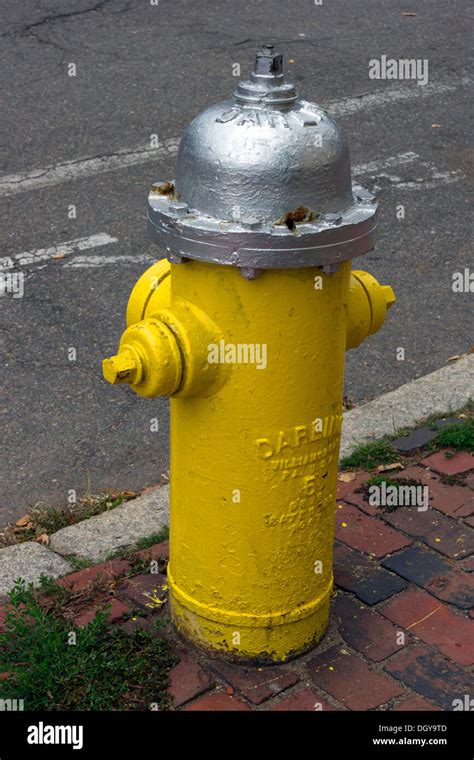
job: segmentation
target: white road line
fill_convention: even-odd
[[[63,268],[73,269],[76,268],[92,268],[115,264],[120,264],[151,263],[157,260],[157,257],[154,257],[148,254],[139,254],[135,256],[128,255],[118,256],[112,256],[90,255],[78,256],[71,260],[64,263]]]
[[[106,233],[99,233],[90,236],[76,239],[46,248],[16,254],[12,257],[6,257],[0,258],[0,271],[6,271],[13,268],[15,264],[21,266],[30,266],[56,259],[60,260],[78,251],[82,251],[118,242],[117,238],[113,237]]]
[[[5,197],[70,181],[122,169],[130,166],[176,155],[179,147],[179,138],[173,137],[163,141],[162,145],[155,149],[140,147],[130,150],[123,150],[113,154],[100,157],[79,159],[60,163],[56,165],[21,173],[0,177],[0,197]],[[471,82],[468,76],[451,76],[440,82],[429,83],[423,86],[411,82],[401,85],[381,87],[375,92],[327,103],[325,107],[332,116],[347,116],[362,110],[368,110],[422,97],[451,93]]]
[[[399,165],[412,162],[420,158],[418,154],[414,152],[405,152],[377,161],[373,161],[356,165],[352,167],[352,175],[357,176],[367,174],[374,174],[379,172],[384,169],[389,168],[394,165]]]
[[[8,196],[27,191],[34,190],[86,177],[105,173],[154,160],[176,155],[178,150],[179,141],[176,137],[165,140],[160,147],[153,149],[144,147],[129,151],[124,150],[114,154],[96,158],[88,158],[81,160],[69,161],[52,166],[13,175],[6,175],[0,178],[0,196]]]
[[[410,82],[404,85],[382,88],[382,87],[375,92],[367,93],[357,97],[347,98],[326,105],[326,109],[331,116],[344,116],[351,115],[361,110],[366,110],[393,104],[398,102],[411,100],[432,95],[444,94],[456,91],[458,88],[469,84],[471,80],[466,76],[460,77],[451,77],[443,82],[435,82],[424,85],[419,85],[415,82]]]
[[[451,184],[457,182],[465,177],[463,173],[457,170],[451,171],[440,172],[433,166],[429,166],[430,172],[428,178],[418,177],[413,180],[404,181],[399,176],[382,173],[378,174],[376,178],[378,180],[383,179],[394,186],[398,189],[421,190],[434,189],[440,185]],[[375,185],[371,190],[376,191],[381,189],[380,185]]]

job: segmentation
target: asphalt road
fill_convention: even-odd
[[[101,378],[101,358],[115,352],[123,327],[125,308],[132,285],[147,265],[143,255],[160,257],[161,252],[146,241],[145,195],[152,181],[174,177],[173,139],[179,137],[193,116],[209,104],[229,96],[234,87],[233,64],[238,63],[246,77],[260,43],[273,41],[283,53],[286,67],[303,97],[331,107],[347,136],[359,181],[377,190],[381,204],[378,247],[359,264],[393,286],[399,299],[382,331],[347,356],[346,393],[360,403],[444,365],[449,356],[467,351],[472,343],[472,294],[452,292],[452,273],[471,266],[468,197],[471,157],[468,70],[471,19],[468,1],[322,0],[249,1],[160,0],[156,6],[145,0],[4,1],[1,46],[3,109],[0,197],[3,222],[3,257],[16,257],[14,271],[25,272],[23,298],[1,297],[0,337],[2,352],[2,444],[0,526],[38,501],[64,505],[68,490],[137,489],[156,482],[168,466],[168,402],[142,399],[123,387],[111,388]],[[429,60],[429,84],[368,78],[368,61],[381,56]],[[88,250],[39,254],[23,261],[16,256],[85,237],[91,247],[101,233],[117,240]],[[162,153],[140,156],[157,133]],[[150,418],[159,416],[159,433],[150,432]],[[396,360],[398,347],[405,348],[405,361]],[[405,219],[397,219],[398,205],[404,205]],[[67,214],[73,204],[77,218]]]

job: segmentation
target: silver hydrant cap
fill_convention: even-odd
[[[341,131],[327,113],[317,106],[298,99],[294,86],[284,81],[282,56],[274,52],[272,46],[266,46],[256,56],[255,68],[249,80],[238,84],[232,100],[219,103],[203,111],[191,122],[182,139],[178,155],[176,177],[176,190],[191,209],[224,220],[234,219],[237,208],[241,215],[255,217],[265,222],[276,221],[283,215],[303,205],[316,214],[341,211],[352,204],[349,150]]]
[[[239,82],[231,99],[211,106],[196,116],[184,133],[178,152],[175,183],[155,183],[149,196],[148,219],[151,238],[166,249],[172,262],[189,258],[236,266],[242,269],[314,266],[336,263],[362,254],[373,248],[377,205],[374,197],[364,189],[352,183],[349,150],[342,132],[325,110],[298,97],[294,85],[285,81],[282,56],[269,44],[256,53],[255,67],[248,80]]]

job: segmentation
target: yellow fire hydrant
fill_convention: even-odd
[[[232,100],[211,107],[196,117],[183,136],[178,155],[176,181],[155,183],[149,195],[148,220],[151,237],[167,251],[167,258],[156,262],[136,283],[127,308],[127,325],[116,356],[103,360],[104,376],[109,383],[127,383],[141,396],[171,397],[170,558],[168,572],[172,620],[179,631],[202,648],[238,660],[264,664],[284,661],[316,645],[326,630],[333,579],[332,561],[335,503],[342,414],[344,354],[380,328],[395,298],[391,287],[380,285],[369,273],[351,270],[351,260],[373,249],[377,207],[374,196],[352,181],[348,148],[341,131],[322,108],[297,98],[293,85],[284,81],[281,56],[267,45],[258,54],[250,80],[239,84]]]

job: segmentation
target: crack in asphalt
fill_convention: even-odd
[[[29,24],[28,24],[21,29],[13,32],[8,32],[1,35],[0,36],[22,35],[26,35],[30,34],[32,30],[52,22],[59,20],[63,20],[75,17],[99,10],[114,0],[100,0],[93,6],[85,9],[67,12],[62,12],[52,15],[48,15],[39,21]]]

